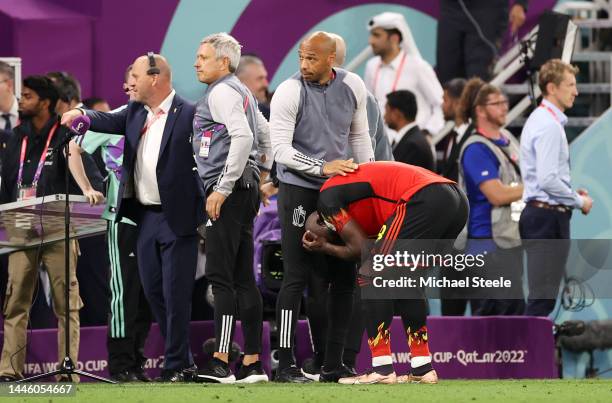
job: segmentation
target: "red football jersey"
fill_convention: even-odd
[[[351,219],[355,220],[366,233],[368,237],[375,237],[385,222],[393,213],[398,204],[407,202],[416,192],[430,184],[437,183],[455,183],[424,168],[398,162],[380,162],[362,163],[356,172],[344,176],[336,175],[326,181],[321,188],[318,204],[318,210],[323,216],[326,222],[340,232],[346,223]]]

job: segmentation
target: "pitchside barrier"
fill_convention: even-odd
[[[442,379],[458,379],[558,378],[554,354],[554,344],[551,320],[544,318],[524,317],[429,317],[428,322],[430,348],[434,367]],[[57,358],[57,329],[29,330],[25,371],[26,376],[50,371],[55,365]],[[78,368],[97,375],[108,376],[108,369],[106,344],[107,330],[103,327],[82,327]],[[396,371],[401,375],[410,370],[410,356],[405,333],[399,318],[395,318],[391,331],[392,352]],[[154,323],[145,347],[145,355],[150,358],[146,364],[147,373],[152,377],[159,376],[163,362],[164,343],[157,327]],[[197,365],[202,367],[207,359],[202,348],[204,342],[214,336],[214,323],[210,321],[191,322],[191,348]],[[302,320],[297,325],[296,358],[299,365],[312,354],[308,323]],[[271,366],[270,325],[264,321],[262,361],[264,369],[270,374]],[[365,334],[357,361],[357,371],[369,369],[371,358]],[[234,339],[240,346],[244,347],[240,322],[237,322]]]

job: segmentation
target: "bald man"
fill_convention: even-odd
[[[330,257],[316,257],[304,250],[301,243],[306,217],[316,209],[319,189],[327,177],[353,172],[358,169],[357,163],[373,160],[374,155],[368,129],[366,106],[366,90],[363,81],[353,73],[334,67],[336,59],[336,41],[326,32],[315,32],[306,38],[299,48],[300,71],[279,86],[272,100],[271,107],[270,133],[279,183],[278,211],[281,223],[284,273],[283,282],[277,301],[277,320],[279,331],[279,368],[276,380],[282,382],[309,382],[295,365],[293,353],[295,331],[302,296],[313,270],[320,271],[330,284],[328,311],[328,328],[324,358],[320,381],[335,382],[350,372],[342,363],[342,353],[352,306],[355,280],[355,268],[353,264]],[[350,151],[356,160],[347,159]]]
[[[309,285],[309,297],[306,301],[306,312],[308,317],[314,354],[311,366],[308,361],[301,367],[306,376],[314,380],[319,376],[325,349],[325,336],[327,332],[327,316],[325,310],[327,302],[329,283],[314,270]],[[377,101],[372,94],[368,92],[366,105],[369,131],[376,161],[388,161],[393,160],[393,156]],[[354,301],[353,314],[343,354],[343,363],[352,369],[355,365],[356,357],[360,349],[363,331],[360,294],[356,292]],[[334,67],[340,67],[346,62],[346,43],[340,35],[333,33],[328,33],[336,41],[336,55]]]
[[[118,193],[116,222],[126,216],[138,224],[138,235],[136,252],[143,289],[165,340],[164,366],[160,380],[167,382],[189,381],[194,378],[196,370],[190,350],[188,332],[193,284],[195,276],[198,243],[196,229],[203,220],[204,193],[197,173],[191,145],[191,137],[195,106],[177,95],[173,89],[171,69],[164,57],[150,53],[134,60],[130,76],[131,100],[125,109],[114,113],[108,113],[77,109],[69,111],[62,116],[62,123],[68,125],[79,115],[86,114],[91,120],[91,131],[125,135],[124,156]]]

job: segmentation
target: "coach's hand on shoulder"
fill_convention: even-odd
[[[78,117],[83,115],[83,112],[79,109],[72,109],[62,114],[61,119],[61,124],[70,127],[74,119]]]
[[[324,176],[328,176],[339,175],[346,176],[347,173],[351,173],[358,169],[358,165],[352,159],[346,160],[332,160],[334,161],[324,163],[323,166],[322,172]]]
[[[220,214],[221,207],[225,200],[226,200],[226,196],[220,193],[215,191],[209,195],[206,201],[206,211],[210,219],[214,221],[219,218]]]
[[[311,252],[320,252],[324,247],[327,241],[323,237],[319,237],[312,232],[307,230],[304,234],[302,239],[303,247],[307,250]]]

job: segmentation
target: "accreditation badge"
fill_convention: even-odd
[[[19,188],[18,192],[18,196],[17,200],[20,201],[32,199],[36,197],[36,187],[37,186],[34,185],[30,186],[24,186]]]
[[[199,151],[199,156],[203,158],[208,158],[209,154],[212,136],[213,132],[209,130],[208,131],[204,131],[201,138],[200,150]]]

